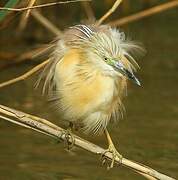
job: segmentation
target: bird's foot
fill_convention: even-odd
[[[75,138],[71,131],[71,129],[68,129],[64,132],[63,132],[62,136],[66,137],[64,139],[65,148],[66,146],[67,148],[67,150],[71,150],[73,147],[75,143]]]
[[[118,158],[119,158],[120,165],[122,162],[122,155],[118,152],[113,144],[110,144],[108,149],[102,154],[102,164],[105,164],[107,159],[106,159],[105,155],[108,153],[111,153],[112,155],[111,163],[107,166],[107,168],[108,170],[114,167],[114,163],[117,157]]]

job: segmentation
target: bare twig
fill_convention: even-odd
[[[24,14],[24,18],[27,19],[30,13],[31,9],[28,9]],[[32,7],[35,3],[36,0],[30,0],[28,6],[28,7]]]
[[[2,83],[0,83],[0,88],[13,84],[20,81],[24,80],[33,74],[38,71],[47,64],[50,60],[49,58],[48,60],[47,60],[36,66],[24,74],[18,77]]]
[[[116,0],[116,1],[111,8],[112,9],[110,9],[98,20],[96,24],[98,25],[102,24],[105,19],[107,18],[115,11],[122,1],[123,0]]]
[[[65,140],[65,130],[46,120],[23,112],[12,109],[2,105],[0,105],[0,118],[11,122],[34,130],[47,135],[58,139]],[[146,166],[142,164],[131,161],[125,158],[122,159],[122,163],[121,164],[119,157],[118,159],[117,157],[115,162],[124,166],[135,171],[136,172],[143,175],[149,179],[171,180],[175,180],[176,179],[167,176],[158,172],[153,169]],[[108,160],[112,160],[112,153],[108,152],[106,153],[105,154],[106,150],[75,135],[72,136],[75,138],[74,144],[79,147],[83,149],[98,155],[104,155]],[[72,138],[70,136],[69,141],[72,142]]]
[[[31,9],[28,9],[27,11],[23,13],[21,20],[20,19],[19,29],[22,30],[24,29],[27,23],[28,19],[28,18],[30,14]],[[29,0],[28,6],[26,7],[32,7],[34,4],[36,0]]]
[[[40,13],[36,10],[33,10],[31,13],[34,18],[39,22],[46,28],[54,34],[58,36],[62,35],[62,32],[53,24],[46,18]]]
[[[14,11],[18,12],[25,11],[31,9],[43,8],[46,7],[53,6],[61,4],[65,4],[72,3],[81,2],[92,1],[90,0],[71,0],[69,1],[65,1],[55,2],[43,4],[38,5],[30,7],[18,8],[14,8],[0,7],[0,10]]]
[[[153,15],[158,13],[175,7],[178,6],[178,0],[175,0],[173,1],[159,5],[156,6],[140,12],[134,14],[126,17],[124,17],[120,19],[109,22],[108,24],[112,26],[119,26],[124,25],[128,23],[133,22],[140,19],[145,18],[145,17]]]

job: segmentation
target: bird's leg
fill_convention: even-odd
[[[64,141],[66,145],[68,150],[72,149],[73,145],[74,147],[75,139],[72,133],[73,126],[74,126],[72,122],[69,122],[69,126],[65,132],[64,131],[65,140],[66,141]]]
[[[117,156],[120,160],[121,163],[122,159],[122,156],[116,149],[113,143],[109,133],[107,129],[103,131],[105,132],[104,133],[107,139],[109,147],[108,148],[103,154],[102,156],[104,157],[107,152],[113,153],[112,154],[112,161],[109,167],[108,166],[109,170],[111,168],[113,168],[114,164],[114,162]],[[104,163],[106,159],[104,159],[103,162]]]

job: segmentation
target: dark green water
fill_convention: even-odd
[[[128,92],[128,96],[125,100],[126,112],[124,119],[120,121],[119,126],[110,126],[110,131],[116,146],[123,155],[129,159],[143,163],[155,169],[174,177],[178,177],[178,11],[175,9],[143,20],[123,28],[132,36],[140,41],[145,45],[147,52],[146,56],[139,61],[141,68],[138,74],[142,82],[143,86],[140,88],[132,84],[129,85]],[[116,167],[109,171],[102,167],[99,158],[94,155],[77,148],[70,152],[66,151],[63,144],[57,144],[53,139],[7,122],[0,120],[0,179],[5,180],[18,179],[31,180],[54,180],[63,179],[67,180],[78,179],[106,179],[135,180],[144,179],[131,171],[121,167]],[[0,103],[30,113],[53,120],[60,125],[57,119],[61,119],[54,114],[40,95],[38,91],[32,90],[35,78],[1,89],[0,90]],[[0,72],[0,80],[2,81],[20,74],[32,66],[20,65]],[[88,137],[89,140],[102,146],[107,147],[103,136],[99,137]]]

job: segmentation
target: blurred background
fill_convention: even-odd
[[[168,175],[178,178],[178,65],[178,7],[173,8],[159,13],[133,22],[127,22],[117,27],[123,31],[132,39],[142,43],[147,51],[146,55],[137,60],[141,67],[137,75],[142,83],[142,87],[138,87],[133,84],[129,84],[128,91],[128,95],[124,101],[126,112],[123,119],[116,125],[110,125],[109,130],[116,146],[124,157],[135,161],[140,162]],[[31,180],[86,179],[102,179],[139,180],[144,178],[123,167],[114,167],[111,171],[106,171],[106,167],[103,167],[99,157],[78,148],[74,148],[71,152],[66,151],[63,143],[58,143],[54,140],[48,137],[0,119],[0,179],[4,180],[19,179]],[[24,12],[14,12],[0,11],[0,83],[23,74],[44,60],[46,59],[32,58],[36,50],[42,47],[42,45],[50,42],[67,27],[73,25],[83,22],[89,22],[95,18],[99,19],[108,9],[112,7],[114,0],[94,0],[89,3],[82,2],[65,4],[42,8],[32,11],[27,20],[23,20]],[[7,106],[48,119],[52,121],[60,126],[65,127],[60,118],[51,108],[45,98],[41,96],[41,90],[34,90],[34,85],[37,79],[38,73],[23,81],[19,82],[0,89],[0,103]],[[118,8],[104,23],[117,24],[116,20],[171,1],[161,0],[124,0]],[[107,147],[104,136],[91,137],[80,134],[80,136],[103,147]],[[27,6],[28,1],[13,1],[16,8]],[[36,0],[35,5],[44,3],[57,2],[53,0]],[[8,1],[0,0],[0,7],[4,7]],[[39,17],[48,22],[51,26],[47,27]]]

